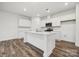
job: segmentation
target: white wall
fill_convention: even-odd
[[[31,17],[20,16],[18,19],[18,26],[23,27],[31,27],[31,22],[32,24]]]
[[[12,14],[6,12],[0,11],[0,41],[3,40],[12,39],[17,37],[17,17],[19,16]]]
[[[79,46],[79,4],[77,4],[76,7],[76,46]]]
[[[26,17],[19,17],[18,22],[18,33],[19,37],[24,37],[25,39],[25,32],[30,31],[31,30],[32,20],[30,18]]]
[[[29,20],[27,17],[26,18],[23,18],[23,16],[17,15],[16,14],[10,13],[9,12],[5,12],[5,11],[0,11],[0,42],[1,40],[8,40],[8,39],[20,38],[20,37],[24,37],[25,35],[24,33],[26,31],[29,30],[29,28],[28,28],[30,26],[31,27],[31,23],[30,22],[31,20]],[[22,20],[26,20],[26,23],[25,22],[22,22],[22,21],[19,23],[19,21],[21,18]],[[24,27],[19,27],[19,26],[24,26]],[[25,25],[27,25],[25,26]],[[25,27],[27,27],[25,28]],[[30,29],[31,29],[31,28]]]
[[[32,26],[31,26],[33,31],[36,31],[36,29],[39,29],[41,25],[40,24],[40,20],[41,22],[40,17],[33,17],[32,20]]]

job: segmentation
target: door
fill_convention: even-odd
[[[75,20],[72,20],[68,21],[62,21],[61,24],[61,32],[62,40],[73,42],[75,42],[75,22],[76,24]]]

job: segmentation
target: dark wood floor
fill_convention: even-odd
[[[30,44],[28,43],[24,43],[22,39],[12,39],[14,40],[10,40],[2,41],[0,43],[0,57],[42,57],[43,55],[43,51],[41,51],[41,50],[34,47]]]
[[[26,45],[27,46],[33,51],[36,53],[37,57],[43,57],[43,53],[45,53],[40,49],[27,42],[25,43]]]
[[[61,40],[62,41],[56,41],[55,48],[53,50],[52,54],[49,56],[53,57],[51,56],[58,57],[79,57],[79,47],[77,47],[76,48],[75,43],[65,41]]]
[[[27,42],[25,43],[24,44],[23,39],[14,39],[12,40],[0,41],[0,57],[43,57],[43,54],[44,52],[31,44]],[[79,57],[79,47],[76,47],[74,43],[69,42],[65,41],[56,41],[55,47],[52,52],[52,54],[48,57]]]

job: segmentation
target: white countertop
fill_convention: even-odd
[[[25,32],[27,33],[31,33],[38,34],[42,34],[49,35],[50,34],[59,33],[59,31],[55,31],[49,32],[42,32],[30,31]]]

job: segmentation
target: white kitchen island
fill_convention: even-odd
[[[55,47],[55,39],[58,39],[59,37],[59,32],[54,32],[56,31],[50,32],[39,32],[29,31],[31,32],[26,32],[25,34],[26,38],[25,36],[25,42],[28,42],[40,49],[44,51],[43,57],[44,56],[45,57],[49,56],[52,52],[52,51]]]

